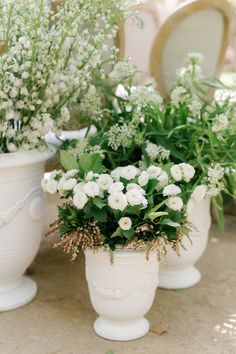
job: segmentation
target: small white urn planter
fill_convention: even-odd
[[[31,301],[37,293],[37,286],[35,282],[23,275],[25,271],[34,259],[39,248],[42,234],[43,194],[40,184],[43,175],[45,162],[54,155],[55,149],[50,147],[43,152],[37,151],[21,152],[5,154],[0,155],[0,261],[0,311],[4,311],[14,309],[24,305]]]
[[[178,289],[191,287],[198,283],[201,278],[201,274],[194,265],[198,261],[205,251],[208,241],[209,228],[211,224],[210,205],[210,199],[205,199],[202,201],[194,201],[193,207],[188,215],[188,219],[196,229],[189,234],[191,241],[186,237],[183,240],[183,246],[185,247],[180,249],[180,258],[169,245],[167,248],[166,262],[160,265],[160,270],[159,287],[166,289]]]
[[[93,252],[92,250],[85,251],[86,261],[86,276],[92,305],[99,316],[94,325],[95,332],[100,336],[107,339],[119,341],[127,341],[139,338],[147,334],[149,330],[149,321],[143,316],[148,312],[152,305],[158,284],[158,276],[159,266],[155,254],[151,255],[147,262],[145,252],[117,251],[114,254],[114,263],[110,264],[110,256],[108,252],[104,251]]]

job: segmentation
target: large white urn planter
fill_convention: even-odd
[[[10,310],[25,305],[33,299],[37,291],[37,286],[34,281],[24,276],[25,271],[33,260],[39,248],[42,234],[43,194],[40,184],[43,175],[45,162],[55,154],[54,148],[49,147],[45,152],[35,151],[4,154],[0,155],[0,261],[0,311]]]
[[[85,251],[86,261],[86,276],[92,305],[99,316],[94,325],[95,332],[100,336],[107,339],[119,341],[127,341],[139,338],[147,334],[149,330],[149,321],[143,316],[148,312],[152,305],[158,284],[158,276],[159,266],[155,254],[151,255],[147,262],[145,252],[120,251],[116,251],[114,255],[114,261],[111,265],[109,252],[103,251],[94,252],[90,250]]]
[[[195,228],[189,235],[191,241],[186,236],[183,240],[183,246],[185,247],[180,249],[180,257],[174,252],[170,246],[167,247],[166,263],[161,264],[160,269],[159,287],[166,289],[178,289],[191,287],[198,283],[201,278],[201,274],[198,269],[194,266],[203,254],[207,246],[209,230],[211,224],[210,205],[210,199],[205,199],[201,201],[193,201],[193,207],[188,214],[188,219]]]

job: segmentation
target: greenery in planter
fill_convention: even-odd
[[[104,119],[100,122],[93,122],[97,128],[97,134],[82,141],[65,142],[64,147],[78,158],[85,152],[97,151],[104,160],[104,164],[109,170],[121,165],[139,163],[139,167],[145,168],[152,164],[162,164],[168,161],[177,164],[188,162],[195,168],[196,172],[191,182],[194,191],[193,198],[200,199],[207,197],[212,198],[213,203],[220,226],[223,230],[223,221],[222,192],[234,195],[235,191],[236,139],[235,103],[231,100],[230,95],[221,100],[217,99],[209,94],[209,87],[223,87],[218,83],[209,83],[202,75],[200,64],[202,57],[197,53],[191,53],[188,57],[186,66],[179,71],[176,84],[173,88],[169,101],[165,102],[153,86],[133,86],[133,72],[125,62],[121,71],[121,63],[101,85],[101,95],[105,96],[106,107],[104,111]],[[176,181],[180,180],[182,175],[181,168],[172,168],[172,175]],[[127,77],[115,92],[113,85],[116,76],[115,84],[122,81],[120,73],[126,72]]]
[[[42,137],[50,131],[58,132],[69,120],[71,106],[79,101],[82,110],[84,96],[87,103],[86,96],[94,91],[94,77],[104,77],[104,65],[113,65],[116,58],[116,47],[104,44],[116,37],[118,28],[117,23],[125,17],[124,0],[112,0],[108,2],[101,0],[62,0],[55,13],[50,0],[11,0],[1,2],[0,7],[0,128],[0,153],[12,152],[37,148],[43,145]]]

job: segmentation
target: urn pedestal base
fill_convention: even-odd
[[[186,269],[176,271],[166,270],[163,267],[160,271],[159,286],[160,288],[169,289],[180,289],[187,288],[191,287],[195,285],[200,281],[201,277],[201,273],[193,266],[190,267]]]
[[[33,300],[36,295],[37,291],[37,286],[35,282],[29,278],[24,276],[16,282],[16,287],[10,287],[9,290],[4,290],[6,291],[1,292],[1,286],[0,289],[0,312],[11,310],[18,308],[27,304]]]
[[[137,339],[142,337],[146,335],[149,331],[150,325],[147,319],[143,317],[137,320],[131,321],[114,321],[106,319],[100,316],[94,323],[94,329],[96,334],[106,339],[116,341],[129,341]]]

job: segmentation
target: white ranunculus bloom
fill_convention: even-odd
[[[146,171],[142,171],[138,179],[138,184],[139,182],[140,186],[143,186],[147,185],[147,184],[149,180],[149,176],[147,172]]]
[[[121,192],[124,188],[124,184],[121,182],[115,182],[111,184],[108,191],[110,194],[116,192]]]
[[[98,179],[97,182],[99,186],[102,191],[105,191],[109,189],[113,182],[113,181],[112,177],[108,174],[101,174]]]
[[[130,230],[132,226],[132,220],[128,217],[122,217],[119,221],[118,223],[121,229],[124,230]]]
[[[64,178],[67,178],[65,179],[69,178],[74,177],[78,171],[77,169],[74,169],[67,171],[64,176]]]
[[[128,191],[127,191],[126,195],[128,203],[132,206],[139,205],[141,205],[143,201],[143,195],[138,188],[135,188]]]
[[[178,165],[180,166],[182,170],[183,176],[184,181],[189,182],[193,177],[195,173],[195,169],[189,164],[185,163],[182,163]]]
[[[77,180],[74,178],[70,178],[68,179],[63,183],[63,187],[61,187],[65,190],[69,190],[68,191],[73,189],[76,185],[77,184]]]
[[[79,190],[78,189],[74,195],[73,200],[73,202],[74,206],[78,209],[83,209],[83,208],[87,202],[88,200],[87,196],[86,195],[83,191]]]
[[[157,189],[160,189],[166,186],[167,185],[168,185],[169,180],[168,175],[164,170],[160,176],[159,175],[157,179],[159,182],[157,186]]]
[[[163,170],[160,167],[152,165],[147,169],[147,172],[149,176],[150,179],[155,179],[162,174]]]
[[[143,195],[145,194],[145,190],[144,189],[140,187],[141,186],[135,183],[129,183],[128,185],[127,183],[126,190],[128,191],[132,189],[139,189],[139,190]]]
[[[79,182],[81,183],[76,184],[73,190],[75,194],[76,193],[79,191],[83,191],[84,193],[84,187],[85,183],[83,182]]]
[[[95,182],[94,181],[90,181],[86,183],[83,188],[85,193],[86,193],[86,195],[93,198],[94,197],[99,195],[100,193],[99,185]]]
[[[167,207],[175,211],[180,211],[182,209],[183,205],[183,200],[179,197],[177,196],[173,196],[169,198],[166,203]]]
[[[180,193],[181,193],[181,189],[177,186],[175,184],[172,184],[165,186],[163,191],[163,195],[165,196],[169,196],[176,195]]]
[[[117,167],[117,168],[112,171],[111,170],[111,175],[114,180],[118,181],[120,178],[120,173],[121,167]]]
[[[202,185],[197,186],[194,190],[191,196],[191,198],[196,200],[197,201],[201,201],[206,197],[207,193],[207,185],[202,184]]]
[[[57,188],[58,184],[56,180],[52,179],[49,179],[47,182],[46,187],[46,191],[50,194],[55,194],[57,192]]]
[[[123,211],[126,207],[128,204],[127,199],[125,194],[121,192],[113,192],[115,193],[110,194],[108,198],[108,203],[109,205],[112,209],[117,210]]]
[[[175,181],[181,181],[183,177],[182,170],[180,166],[178,165],[173,165],[170,170],[171,174],[171,175]]]
[[[120,176],[128,180],[134,179],[140,172],[140,170],[136,167],[132,165],[127,165],[129,166],[122,167],[120,170]]]

